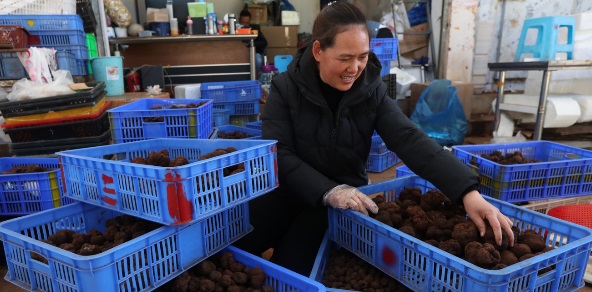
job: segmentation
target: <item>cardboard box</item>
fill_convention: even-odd
[[[298,50],[298,48],[297,47],[293,47],[273,48],[269,48],[269,46],[266,50],[268,62],[272,63],[276,55],[290,55],[294,56]]]
[[[414,34],[417,33],[425,33],[428,31],[428,27],[427,23],[423,23],[412,27],[403,31],[406,33],[415,33],[413,34],[404,34],[402,39],[399,38],[398,43],[399,41],[399,49],[401,54],[409,52],[425,47],[429,45],[429,34]]]
[[[298,12],[294,11],[288,11],[285,10],[281,11],[281,21],[282,25],[298,25],[300,24],[300,20]]]
[[[275,48],[296,47],[298,42],[298,26],[261,26],[261,29],[268,43],[267,49],[269,52],[269,48]]]
[[[426,57],[430,57],[429,54],[429,47],[427,46],[421,48],[404,53],[401,53],[401,56],[415,60],[417,60],[424,56]]]
[[[147,21],[148,23],[157,22],[169,22],[169,17],[168,12],[166,8],[161,9],[151,8],[147,8]]]
[[[473,95],[473,89],[474,85],[471,83],[467,83],[452,81],[452,86],[456,87],[458,97],[465,113],[465,117],[469,120],[471,116],[471,111]],[[416,104],[421,94],[429,85],[429,83],[411,83],[411,93],[409,105],[409,114],[413,113]]]
[[[268,19],[267,12],[267,5],[265,4],[248,4],[247,8],[249,13],[251,14],[251,23],[258,24],[267,24]],[[237,20],[238,22],[238,17]]]

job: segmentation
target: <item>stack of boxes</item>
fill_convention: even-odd
[[[268,45],[266,49],[266,54],[268,63],[273,63],[275,56],[280,55],[290,55],[294,56],[298,49],[298,34],[299,26],[295,25],[288,26],[262,26],[261,29],[264,35],[268,42]]]

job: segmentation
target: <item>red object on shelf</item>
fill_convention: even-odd
[[[579,204],[577,205],[572,205],[560,206],[552,208],[548,211],[548,215],[557,218],[567,221],[590,228],[592,228],[592,204]]]
[[[26,48],[28,47],[29,37],[29,33],[24,27],[20,26],[0,26],[0,47],[11,49],[15,49]]]
[[[139,73],[137,71],[133,71],[126,75],[124,81],[125,79],[126,92],[138,92],[142,91],[141,89],[141,85]]]

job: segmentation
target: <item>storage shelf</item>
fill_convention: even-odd
[[[525,113],[533,114],[537,114],[538,107],[534,106],[520,105],[505,103],[500,103],[499,105],[499,109],[502,110]]]
[[[109,44],[131,44],[154,43],[183,42],[217,41],[242,40],[248,41],[254,39],[258,36],[250,34],[252,35],[217,35],[213,36],[207,35],[183,35],[174,37],[170,36],[137,37],[117,38],[113,38],[109,39]]]

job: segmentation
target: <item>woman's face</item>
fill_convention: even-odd
[[[322,50],[318,41],[315,41],[313,45],[313,54],[318,64],[321,79],[334,88],[342,91],[346,91],[350,89],[355,81],[361,74],[367,64],[369,51],[369,37],[365,27],[361,25],[352,25],[346,30],[340,33],[335,36],[335,42],[333,46]]]

